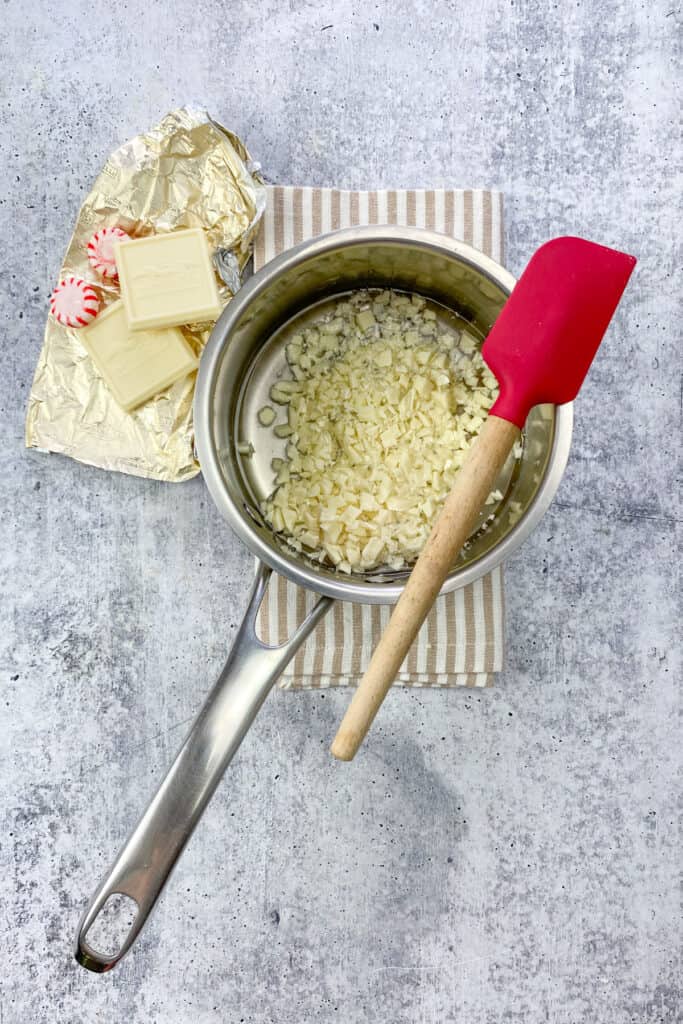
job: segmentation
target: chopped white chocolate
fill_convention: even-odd
[[[346,573],[384,565],[400,569],[416,558],[494,399],[498,384],[484,363],[474,336],[442,322],[421,296],[361,291],[338,303],[334,309],[290,338],[286,351],[293,379],[277,381],[271,388],[271,400],[287,407],[287,423],[275,426],[274,435],[288,438],[285,460],[273,459],[276,490],[261,506],[266,519],[293,544]]]
[[[277,438],[283,439],[291,436],[294,432],[292,427],[288,424],[281,424],[274,427],[274,433]]]
[[[276,414],[272,407],[266,405],[259,410],[257,418],[260,424],[265,427],[268,427],[272,425],[276,418]]]
[[[462,331],[460,339],[459,346],[462,352],[466,354],[471,354],[477,350],[477,340],[467,333],[468,332]]]
[[[122,297],[130,328],[136,330],[210,321],[217,319],[221,309],[215,275],[212,267],[207,239],[201,227],[121,241],[114,246]]]
[[[362,332],[366,331],[376,323],[373,313],[369,310],[364,310],[356,314],[356,322],[359,328]]]
[[[503,497],[502,491],[495,489],[490,493],[485,502],[485,505],[490,505],[495,504],[501,501]]]
[[[181,332],[175,327],[131,332],[128,325],[125,310],[122,301],[117,301],[100,313],[90,325],[81,329],[78,335],[117,401],[127,411],[131,411],[170,386],[196,369],[198,360]]]

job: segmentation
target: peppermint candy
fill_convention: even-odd
[[[93,286],[87,283],[83,279],[72,276],[61,280],[52,293],[50,304],[50,311],[59,324],[69,327],[76,328],[85,326],[93,320],[99,311],[99,299]]]
[[[128,235],[119,227],[104,227],[97,231],[88,242],[87,253],[89,261],[96,272],[106,279],[116,279],[118,275],[114,253],[114,246],[115,242],[129,239]]]

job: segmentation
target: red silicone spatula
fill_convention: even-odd
[[[545,244],[533,256],[483,345],[482,355],[500,383],[499,396],[457,476],[457,480],[440,513],[341,724],[330,750],[340,760],[351,760],[356,753],[480,511],[533,406],[540,403],[562,404],[575,399],[636,263],[634,257],[576,237],[560,237]]]

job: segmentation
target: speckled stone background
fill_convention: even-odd
[[[648,1024],[681,1021],[677,862],[680,678],[679,504],[681,147],[673,85],[680,82],[680,7],[673,1],[408,3],[219,2],[24,3],[10,0],[2,6],[2,359],[2,565],[0,831],[0,1023],[17,1024],[273,1022]],[[96,978],[75,965],[70,948],[81,907],[151,793],[223,660],[245,601],[253,564],[211,506],[200,479],[177,488],[110,474],[23,449],[24,406],[41,340],[46,304],[79,202],[110,149],[188,100],[199,102],[242,136],[273,181],[347,186],[492,185],[507,192],[508,265],[518,273],[538,243],[557,233],[581,233],[637,254],[640,265],[576,408],[575,446],[558,498],[539,530],[508,566],[507,669],[491,693],[393,692],[362,755],[351,767],[332,762],[326,748],[348,698],[346,693],[273,694],[239,753],[135,952],[110,975]]]

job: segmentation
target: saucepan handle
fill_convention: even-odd
[[[256,619],[270,576],[270,569],[260,565],[247,610],[224,669],[200,711],[191,730],[154,797],[95,893],[79,924],[75,952],[76,960],[89,970],[102,974],[114,967],[131,947],[140,932],[218,783],[277,678],[332,603],[331,598],[321,597],[294,634],[282,645],[274,647],[264,644],[256,634]],[[88,934],[103,911],[101,925],[109,912],[106,903],[116,904],[116,897],[128,897],[122,902],[134,909],[134,919],[113,951],[100,952],[88,940]]]

